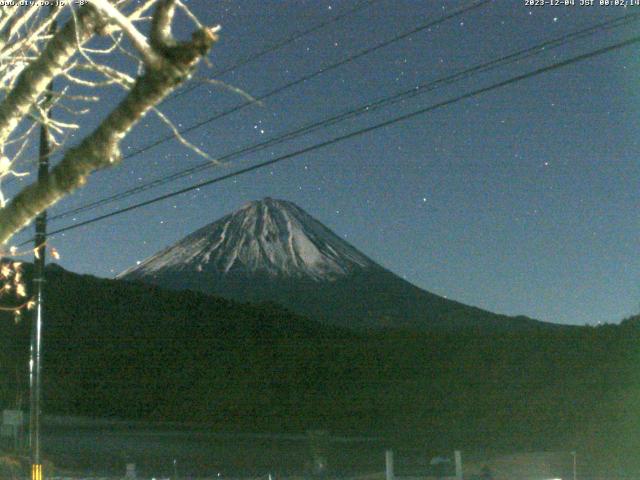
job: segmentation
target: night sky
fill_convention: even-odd
[[[284,162],[56,236],[52,242],[62,256],[59,264],[72,271],[110,277],[249,201],[268,196],[293,201],[377,262],[425,290],[498,313],[519,314],[559,323],[616,322],[640,311],[639,190],[640,44],[631,46],[501,88]],[[422,31],[189,133],[187,138],[215,158],[317,120],[617,16],[640,13],[640,7],[568,6],[527,7],[524,0],[498,0],[426,31]],[[465,6],[471,2],[423,0],[378,0],[363,9],[222,76],[220,80],[257,96]],[[53,230],[302,148],[636,35],[640,21],[619,29],[599,33],[523,61],[447,85],[413,99],[306,135],[300,138],[104,207],[50,223]],[[273,44],[355,7],[355,0],[189,0],[188,4],[204,24],[222,24],[221,38],[211,54],[212,67],[199,69],[199,77],[208,77]],[[94,175],[85,188],[50,210],[53,215],[200,163],[203,159],[173,140],[126,160],[120,167]],[[165,103],[161,109],[182,129],[246,101],[236,93],[209,83]],[[124,141],[123,152],[131,152],[171,132],[150,116]],[[93,125],[122,94],[115,89],[104,91],[109,104],[95,109],[84,125]],[[16,244],[32,235],[32,227],[13,239]],[[178,29],[184,34],[192,27],[181,17]]]

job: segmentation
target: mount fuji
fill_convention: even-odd
[[[397,329],[425,331],[445,329],[474,328],[480,330],[511,330],[557,326],[523,317],[508,317],[446,299],[418,288],[377,264],[296,205],[288,201],[267,198],[244,205],[238,210],[202,228],[118,275],[119,279],[148,283],[171,289],[190,289],[246,302],[273,302],[281,304],[296,312],[322,322],[358,330]]]

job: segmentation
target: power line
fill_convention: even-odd
[[[494,60],[468,68],[430,82],[424,83],[410,89],[368,103],[364,105],[321,120],[309,123],[301,127],[259,143],[250,145],[224,155],[216,159],[221,162],[261,150],[281,143],[316,130],[362,114],[368,113],[383,107],[432,91],[440,86],[469,78],[477,74],[486,72],[505,65],[517,62],[603,30],[619,27],[640,20],[640,12],[607,21],[549,40],[528,48],[520,50]],[[220,165],[206,161],[197,165],[95,201],[60,213],[50,218],[51,221],[90,210],[166,184],[184,177]]]
[[[630,39],[544,67],[493,84],[432,105],[350,133],[286,154],[271,160],[259,163],[226,175],[195,184],[185,188],[142,202],[72,225],[52,231],[50,235],[62,233],[112,217],[191,191],[238,176],[332,145],[400,122],[405,121],[435,110],[476,96],[485,93],[573,64],[635,44],[640,43],[640,35]]]
[[[191,126],[179,131],[180,136],[190,132],[249,106],[273,96],[312,79],[372,53],[415,34],[433,27],[473,10],[485,6],[494,0],[479,0],[430,22],[421,25],[411,30],[393,37],[374,46],[365,49],[340,61],[326,66],[274,89],[250,101],[245,102],[206,119]],[[123,156],[123,160],[136,156],[170,140],[177,138],[177,134],[172,134],[161,138],[141,148]]]
[[[305,30],[295,33],[288,37],[246,57],[242,60],[233,64],[230,66],[219,70],[213,73],[212,77],[219,77],[242,67],[259,59],[268,54],[278,50],[283,47],[290,44],[303,37],[320,30],[347,17],[364,9],[369,7],[380,0],[367,0],[357,4],[352,8],[326,21],[320,23]],[[188,93],[201,86],[198,83],[177,93],[165,100],[170,101],[178,97]]]
[[[237,69],[262,57],[267,54],[279,49],[293,42],[302,37],[317,31],[332,23],[334,23],[350,15],[370,6],[378,0],[368,0],[358,4],[351,9],[346,11],[343,13],[334,17],[330,20],[326,21],[299,33],[295,34],[288,38],[248,57],[238,62],[231,66],[221,70],[215,73],[215,76],[220,76]]]
[[[258,97],[221,112],[191,126],[177,132],[161,138],[139,149],[122,156],[122,160],[129,159],[154,148],[161,144],[197,129],[203,126],[241,110],[250,105],[252,105],[291,88],[358,59],[410,36],[421,31],[429,29],[472,10],[482,7],[492,2],[494,0],[479,0],[430,22],[421,25],[415,28],[376,45],[365,49],[340,61],[321,68],[315,71],[274,89]]]
[[[246,58],[230,66],[215,72],[210,76],[214,77],[218,77],[226,74],[254,61],[269,53],[273,52],[309,34],[316,32],[329,25],[337,22],[372,5],[381,0],[366,0],[357,4],[352,8],[328,20],[315,25],[303,31],[297,32],[286,38],[246,57]],[[196,83],[164,99],[161,103],[165,103],[188,93],[200,87],[202,83]],[[4,186],[11,185],[16,180],[12,177]],[[129,158],[136,155],[140,152],[133,152],[123,158]]]

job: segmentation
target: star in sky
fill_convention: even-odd
[[[268,196],[294,201],[373,259],[424,289],[499,313],[517,314],[566,323],[616,321],[636,312],[638,301],[637,227],[628,219],[637,216],[640,148],[635,130],[640,112],[640,93],[629,86],[640,84],[636,48],[626,48],[440,108],[418,117],[225,181],[66,233],[60,244],[63,267],[109,277],[250,201]],[[528,10],[519,2],[489,2],[487,6],[410,36],[184,135],[214,158],[389,95],[572,32],[620,15],[610,9]],[[219,78],[255,97],[365,49],[467,4],[462,1],[381,0],[334,23],[328,21],[352,6],[349,2],[274,0],[223,2],[192,0],[190,6],[205,24],[223,23],[221,38],[212,55],[213,69],[197,72],[206,77],[311,26],[327,22],[326,26]],[[84,214],[50,224],[55,228],[231,172],[415,110],[635,35],[633,24],[597,34],[457,82],[445,82],[436,89],[254,153],[234,159],[227,166],[213,168]],[[173,173],[197,162],[197,156],[176,142],[167,142],[92,178],[84,189],[52,210],[51,215]],[[186,128],[244,101],[233,92],[204,85],[163,106],[163,112]],[[131,153],[167,134],[166,128],[150,116],[127,140],[122,150]],[[548,255],[548,244],[554,244],[563,256]],[[178,32],[190,28],[182,18]],[[107,113],[96,108],[96,119]]]

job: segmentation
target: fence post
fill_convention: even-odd
[[[393,450],[385,450],[386,477],[386,480],[394,480],[394,461]]]
[[[126,466],[126,470],[125,477],[123,477],[127,480],[134,480],[137,478],[136,471],[136,467],[135,463],[127,463]]]
[[[324,430],[307,431],[307,438],[309,445],[311,457],[311,474],[317,477],[321,477],[326,475],[328,471],[329,458],[330,452],[330,436],[328,431]]]
[[[455,461],[455,475],[457,480],[463,480],[462,458],[460,450],[456,450],[454,453]]]

